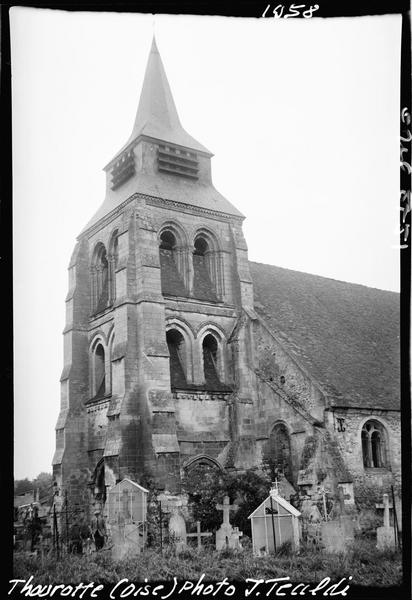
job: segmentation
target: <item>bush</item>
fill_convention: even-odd
[[[210,467],[202,465],[190,472],[183,482],[183,488],[189,497],[189,505],[194,521],[200,521],[203,530],[216,531],[222,523],[222,512],[216,509],[216,504],[223,502],[224,496],[229,496],[231,504],[236,501],[238,509],[230,515],[231,525],[239,527],[244,535],[251,536],[251,526],[248,517],[253,510],[267,497],[270,487],[269,478],[250,470],[242,474],[236,474],[224,473]]]

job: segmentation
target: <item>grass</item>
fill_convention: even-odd
[[[330,577],[332,582],[353,575],[352,584],[367,586],[396,586],[402,583],[401,555],[399,551],[378,551],[373,540],[358,539],[348,554],[331,554],[306,548],[301,549],[299,554],[292,553],[289,548],[282,548],[274,555],[263,557],[254,557],[250,550],[236,551],[227,550],[219,552],[206,548],[199,552],[189,549],[176,556],[171,548],[165,548],[163,553],[150,549],[137,556],[127,557],[120,561],[113,561],[108,550],[86,556],[66,555],[57,560],[53,554],[41,559],[24,552],[16,552],[14,558],[14,577],[27,580],[33,574],[37,584],[74,583],[92,581],[106,585],[115,583],[124,578],[138,582],[146,578],[150,581],[170,581],[174,576],[181,581],[196,580],[204,573],[207,581],[218,581],[227,577],[229,581],[237,581],[249,578],[261,578],[266,579],[289,576],[293,582],[319,582],[325,577]]]

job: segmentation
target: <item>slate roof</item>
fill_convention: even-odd
[[[256,312],[262,317],[284,346],[323,388],[334,406],[376,408],[400,410],[400,296],[396,293],[294,271],[274,266],[249,262],[254,286]]]

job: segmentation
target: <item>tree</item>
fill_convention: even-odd
[[[51,473],[41,472],[33,481],[33,487],[35,490],[39,489],[40,497],[47,495],[51,495],[53,486],[53,477]]]
[[[229,496],[231,503],[236,503],[238,507],[237,511],[231,514],[230,518],[232,525],[237,526],[246,535],[251,535],[251,526],[248,516],[268,495],[270,487],[270,478],[250,470],[242,474],[232,474],[204,465],[200,465],[189,472],[183,482],[184,491],[188,494],[190,508],[195,521],[199,520],[203,529],[216,532],[222,522],[222,513],[216,509],[216,504],[222,503],[224,496]]]
[[[14,494],[17,495],[23,494],[32,490],[33,488],[32,482],[27,478],[23,479],[14,481]]]
[[[41,472],[37,477],[32,480],[26,478],[19,480],[14,480],[14,494],[19,495],[33,490],[35,491],[39,490],[40,497],[52,494],[53,480],[52,474],[44,472]]]

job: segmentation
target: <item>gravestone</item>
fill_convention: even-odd
[[[341,482],[339,483],[338,484],[338,488],[341,488],[343,492],[345,505],[352,506],[356,503],[355,502],[353,484],[353,482]]]
[[[107,498],[107,522],[110,533],[112,548],[112,556],[114,560],[120,560],[127,554],[135,555],[141,552],[146,542],[147,495],[148,491],[137,483],[126,478],[108,490]]]
[[[383,550],[389,548],[395,548],[395,532],[394,528],[390,526],[389,503],[389,498],[388,494],[383,494],[384,516],[384,523],[383,527],[377,527],[377,550]]]
[[[354,523],[351,516],[346,513],[346,509],[343,490],[339,487],[338,492],[338,498],[333,508],[331,515],[332,519],[321,523],[321,536],[322,544],[326,551],[332,553],[347,552],[348,548],[354,543]]]
[[[230,500],[228,496],[225,496],[222,505],[216,505],[216,508],[223,511],[223,522],[216,534],[216,549],[221,550],[226,548],[241,549],[240,538],[243,534],[237,527],[233,528],[231,524],[229,515],[231,510],[237,510],[237,507],[230,505]]]
[[[187,540],[186,525],[185,520],[181,512],[180,508],[182,505],[181,501],[177,500],[175,503],[170,505],[170,517],[168,526],[169,534],[169,539],[178,554],[187,548]]]

